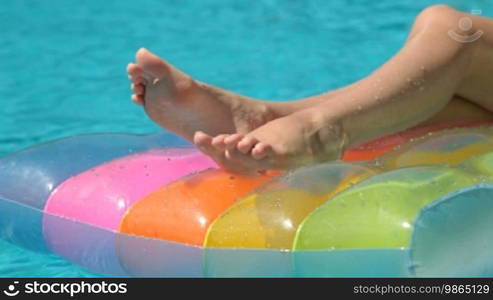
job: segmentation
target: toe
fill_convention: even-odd
[[[167,77],[170,73],[170,65],[163,60],[146,49],[142,48],[137,51],[136,56],[137,63],[143,71],[144,73],[148,73],[157,78]]]
[[[234,149],[229,151],[236,153],[232,156],[225,158],[229,150],[221,151],[215,148],[212,144],[214,139],[210,136],[202,132],[199,131],[195,133],[193,141],[196,146],[203,152],[210,157],[223,168],[228,171],[231,172],[248,173],[252,172],[250,169],[251,164],[245,164],[244,161],[245,159],[255,161],[250,158],[242,154],[234,148]]]
[[[212,144],[213,138],[209,135],[205,134],[204,132],[198,131],[194,134],[193,143],[203,152],[210,156],[214,159],[220,159],[222,155],[222,151],[218,151]]]
[[[222,134],[213,138],[212,143],[212,144],[216,149],[220,151],[224,151],[226,148],[225,139],[230,135],[228,134]]]
[[[133,101],[137,104],[143,106],[144,104],[144,97],[141,95],[134,94],[131,96],[132,100]]]
[[[272,152],[272,148],[271,145],[265,143],[259,142],[261,143],[256,144],[254,148],[252,150],[252,157],[257,160],[260,160],[266,157]]]
[[[139,75],[133,76],[129,75],[128,78],[132,83],[133,84],[140,84],[145,85],[149,83],[147,82],[152,82],[154,78],[152,77],[150,77],[145,74],[141,75]]]
[[[133,78],[137,77],[141,77],[143,75],[143,71],[141,67],[138,65],[134,63],[129,63],[127,66],[127,72],[129,75],[129,76]]]
[[[248,154],[244,154],[235,147],[231,149],[226,149],[224,152],[224,164],[231,170],[242,173],[249,174],[253,174],[257,172],[261,168],[259,162],[251,157],[252,156]]]
[[[149,80],[145,78],[143,77],[145,76],[138,76],[136,77],[129,77],[129,80],[134,84],[140,84],[145,85],[151,80]]]
[[[238,164],[243,160],[244,160],[246,156],[242,153],[235,148],[237,147],[233,147],[225,150],[225,158],[229,161],[233,163]]]
[[[244,135],[240,134],[233,134],[225,138],[224,142],[227,149],[231,149],[236,148],[237,145],[239,141],[240,141],[243,139]]]
[[[194,138],[193,141],[196,146],[200,148],[206,148],[210,145],[212,141],[212,137],[200,131],[198,131],[194,134]]]
[[[138,65],[142,68],[144,74],[144,78],[153,80],[148,80],[149,83],[156,83],[162,80],[165,82],[173,84],[177,91],[186,91],[195,86],[195,81],[188,75],[179,70],[166,61],[155,55],[146,49],[142,48],[137,51],[136,57]]]
[[[131,88],[133,92],[137,95],[143,95],[145,90],[145,88],[143,84],[137,84],[133,83],[132,85],[131,83]]]
[[[247,136],[242,139],[242,140],[238,142],[237,147],[238,150],[243,153],[246,154],[258,143],[258,140],[256,138],[249,136]]]

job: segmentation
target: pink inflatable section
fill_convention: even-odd
[[[124,157],[104,164],[77,175],[67,180],[52,193],[47,202],[45,208],[46,213],[59,216],[111,230],[116,230],[123,215],[132,204],[160,187],[186,175],[206,169],[218,167],[213,161],[196,150],[189,148],[167,148],[148,151]]]

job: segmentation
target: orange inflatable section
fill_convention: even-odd
[[[163,187],[146,196],[129,209],[120,224],[120,231],[124,233],[196,245],[202,245],[207,229],[212,221],[221,213],[229,207],[238,199],[269,180],[281,172],[272,172],[262,175],[248,176],[228,173],[217,169],[209,170],[187,177]]]
[[[438,124],[414,127],[405,131],[387,136],[374,140],[368,142],[356,147],[349,149],[344,153],[343,158],[344,161],[361,161],[373,159],[391,150],[397,146],[411,139],[420,137],[432,132],[438,131],[446,129],[465,127],[475,127],[483,125],[491,125],[493,122],[489,121],[452,121]]]

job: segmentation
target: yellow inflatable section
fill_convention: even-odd
[[[205,247],[226,248],[256,248],[291,249],[293,239],[298,226],[307,215],[327,199],[377,172],[371,168],[342,162],[335,164],[322,164],[315,167],[299,169],[282,176],[242,199],[213,223],[209,228],[205,242]]]

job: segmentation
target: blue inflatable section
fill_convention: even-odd
[[[435,277],[493,277],[493,185],[478,184],[451,194],[434,202],[422,210],[415,223],[410,251],[412,264],[411,269],[416,276]]]

